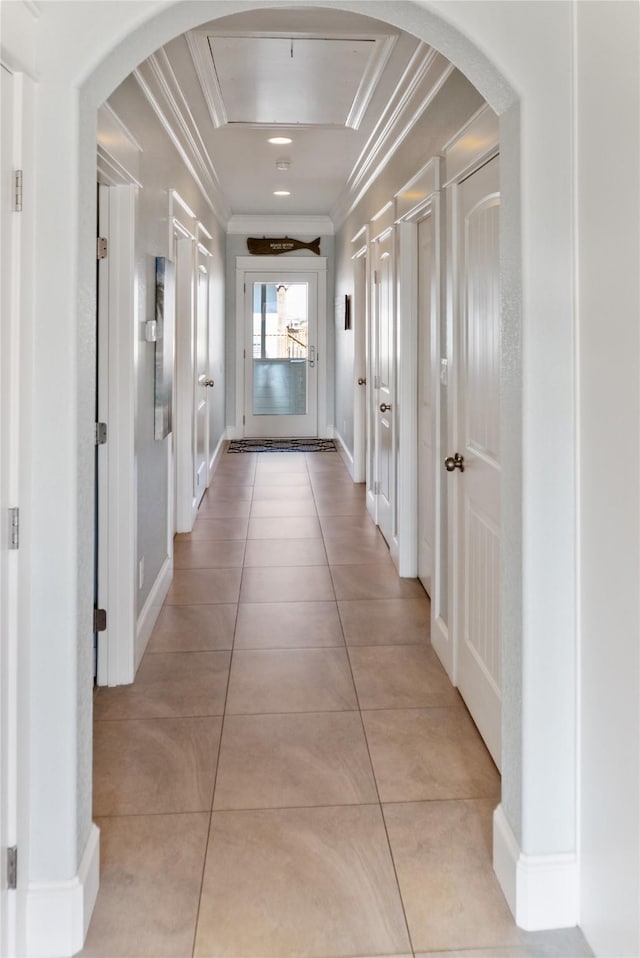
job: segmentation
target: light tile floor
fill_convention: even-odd
[[[101,830],[101,888],[83,956],[110,958],[364,958],[368,956],[582,956],[591,954],[578,930],[527,935],[515,927],[491,868],[491,816],[500,794],[499,776],[466,710],[429,646],[429,600],[417,581],[399,580],[384,541],[366,514],[362,487],[353,485],[337,453],[310,454],[225,454],[190,535],[176,537],[174,580],[133,686],[98,690],[95,697],[94,813]]]

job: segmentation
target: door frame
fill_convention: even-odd
[[[137,514],[135,436],[136,376],[138,341],[135,319],[135,225],[136,185],[121,182],[100,186],[101,232],[107,240],[108,256],[99,263],[100,301],[98,360],[98,419],[107,423],[107,441],[98,451],[99,510],[98,515],[98,606],[107,610],[107,630],[98,634],[97,684],[111,686],[133,683],[136,667],[136,642],[137,620],[136,597]]]
[[[235,426],[228,429],[229,438],[244,438],[245,396],[245,289],[247,273],[264,273],[273,272],[274,276],[283,272],[318,273],[317,348],[316,353],[317,375],[317,406],[318,412],[317,433],[319,438],[333,438],[333,428],[328,422],[327,369],[327,258],[319,256],[297,256],[285,257],[281,256],[236,256],[236,340],[236,378],[235,399],[236,417]]]
[[[435,527],[434,532],[434,562],[431,590],[431,641],[450,678],[454,677],[454,656],[449,625],[449,611],[440,608],[440,580],[444,537],[440,519],[443,474],[440,466],[448,440],[442,433],[442,385],[452,359],[448,352],[450,338],[444,335],[446,297],[445,292],[445,199],[441,186],[444,162],[443,158],[434,156],[396,195],[398,229],[405,238],[400,242],[399,261],[399,296],[407,289],[400,328],[399,381],[404,392],[399,400],[402,411],[399,457],[399,557],[403,575],[418,575],[418,514],[420,490],[418,484],[419,467],[417,455],[413,455],[412,446],[416,446],[418,434],[417,385],[420,372],[418,364],[418,262],[417,233],[418,225],[428,214],[434,218],[434,238],[433,286],[430,317],[432,406],[433,424],[433,483]],[[453,583],[451,552],[450,548],[446,560],[448,583]],[[452,502],[449,496],[446,527],[451,531],[453,517]],[[404,322],[404,315],[412,316],[412,309],[416,313],[414,322]],[[446,359],[448,365],[442,369],[440,359]],[[416,359],[414,380],[414,355]]]
[[[368,319],[370,311],[370,292],[368,227],[365,227],[365,243],[352,255],[354,279],[353,323],[354,331],[353,390],[353,449],[352,478],[355,483],[366,483],[366,468],[367,450],[370,440],[368,426],[369,381],[367,371],[369,349],[367,341],[368,333]],[[364,383],[360,384],[359,379],[364,379]]]

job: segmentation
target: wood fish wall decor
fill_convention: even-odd
[[[308,243],[293,239],[286,236],[282,238],[247,238],[247,245],[249,253],[256,255],[265,255],[286,253],[292,251],[305,249],[310,251],[317,255],[320,255],[320,237]]]

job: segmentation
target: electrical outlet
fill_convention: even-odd
[[[144,579],[144,556],[139,561],[139,573],[138,577],[139,585],[139,590],[143,589]]]

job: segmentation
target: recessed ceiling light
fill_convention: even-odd
[[[279,145],[289,144],[292,143],[292,139],[287,137],[273,137],[269,138],[268,142],[272,144]]]
[[[280,196],[289,196],[291,195],[289,191],[281,190],[276,190],[278,191],[274,191],[273,195]]]

